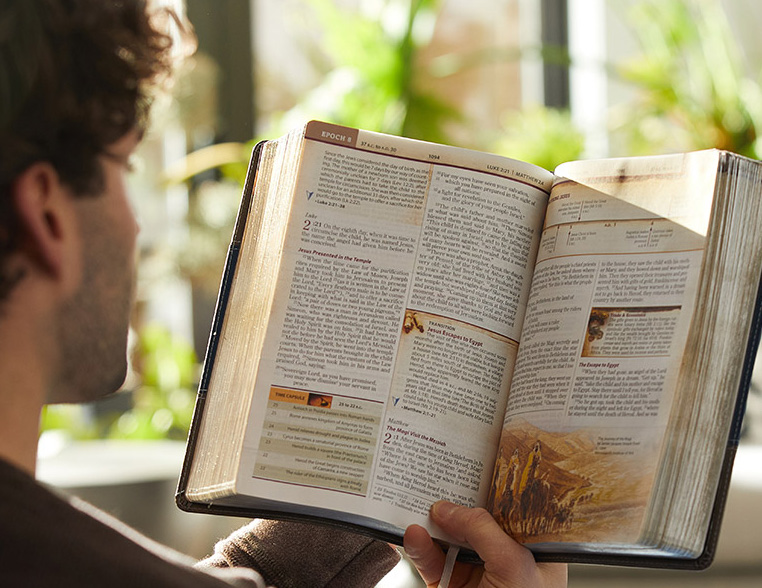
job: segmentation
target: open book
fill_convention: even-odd
[[[444,543],[451,540],[429,522],[427,509],[439,498],[489,509],[505,530],[544,560],[692,568],[706,567],[712,559],[759,334],[757,292],[762,266],[762,167],[758,162],[715,150],[676,155],[566,163],[553,172],[500,156],[315,122],[255,149],[224,273],[178,495],[180,508],[201,512],[319,520],[399,543],[407,525],[418,522]]]

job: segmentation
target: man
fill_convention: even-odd
[[[398,561],[394,549],[383,543],[324,527],[276,522],[253,522],[217,545],[214,555],[195,566],[84,505],[59,499],[34,481],[39,415],[45,403],[90,401],[119,388],[126,373],[126,339],[134,279],[134,247],[138,229],[124,188],[129,158],[139,142],[148,109],[151,85],[167,74],[169,63],[167,37],[153,29],[143,0],[1,0],[0,13],[0,406],[0,586],[216,587],[235,586],[372,586]],[[457,566],[452,586],[547,586],[564,584],[565,566],[537,566],[530,553],[502,533],[486,512],[441,503],[432,511],[433,520],[457,537],[468,542],[485,558],[486,566]],[[405,537],[407,550],[427,583],[437,583],[442,573],[445,557],[423,528],[411,526]]]

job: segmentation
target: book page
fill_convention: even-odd
[[[658,463],[695,304],[717,167],[716,151],[686,155],[567,164],[556,171],[561,177],[552,191],[540,247],[490,495],[490,507],[498,521],[520,541],[538,544],[562,542],[620,545],[635,544],[639,539]]]
[[[237,491],[377,518],[402,528],[413,522],[427,524],[431,502],[444,497],[467,504],[485,504],[499,434],[552,175],[533,166],[474,152],[312,123],[308,129],[281,264],[281,270],[255,389]]]

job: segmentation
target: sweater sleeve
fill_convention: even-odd
[[[388,544],[332,527],[302,523],[256,520],[232,534],[217,544],[213,555],[198,564],[202,567],[240,567],[256,569],[264,578],[267,584],[279,588],[357,588],[374,586],[399,562],[399,553]]]

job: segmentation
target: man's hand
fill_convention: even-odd
[[[467,542],[484,561],[484,566],[461,563],[456,564],[450,582],[450,588],[559,588],[567,586],[567,566],[563,564],[536,563],[531,552],[507,535],[484,509],[474,509],[456,505],[445,501],[434,503],[431,512],[432,521],[458,541]],[[404,538],[404,549],[428,587],[436,587],[441,577],[446,556],[423,527],[412,525],[406,531]]]

